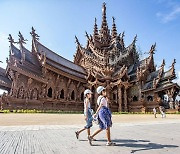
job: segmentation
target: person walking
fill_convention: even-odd
[[[86,123],[85,127],[80,130],[75,132],[76,138],[79,139],[79,137],[80,133],[84,131],[84,130],[88,130],[87,131],[88,136],[90,136],[90,128],[92,127],[93,115],[93,110],[91,108],[90,99],[92,94],[91,90],[87,89],[84,91],[84,115]],[[95,142],[95,139],[91,139],[94,140]]]
[[[95,114],[94,113],[94,117],[97,117],[98,119],[99,129],[97,130],[90,136],[88,138],[90,145],[92,145],[92,143],[94,136],[95,136],[101,132],[101,131],[106,130],[107,141],[106,145],[109,146],[115,145],[116,144],[112,142],[111,139],[110,127],[112,127],[112,122],[111,117],[112,117],[110,109],[108,108],[108,104],[106,94],[106,90],[103,86],[99,86],[97,89],[97,92],[99,96],[97,100],[98,107]]]
[[[156,114],[157,114],[156,108],[154,107],[153,109],[154,117],[157,118]]]
[[[159,108],[161,115],[162,118],[166,118],[166,115],[164,109],[165,111],[164,107],[160,106],[159,107]]]

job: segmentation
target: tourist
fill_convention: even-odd
[[[87,133],[89,137],[90,135],[90,128],[92,127],[93,115],[93,110],[91,109],[90,100],[92,93],[89,89],[86,89],[84,92],[84,115],[86,123],[86,126],[82,129],[78,131],[75,132],[77,140],[79,138],[79,134],[85,130],[87,129]],[[94,139],[93,139],[94,141],[96,140]]]
[[[156,114],[157,114],[156,108],[154,106],[153,111],[155,118],[157,118]]]
[[[116,144],[111,141],[110,132],[110,128],[112,125],[111,116],[111,112],[108,107],[108,104],[106,94],[106,90],[103,86],[99,86],[97,89],[97,94],[98,92],[99,96],[97,100],[98,108],[95,114],[94,113],[94,117],[98,117],[98,119],[99,129],[94,132],[93,135],[89,136],[88,138],[90,145],[92,145],[92,141],[95,135],[96,135],[102,131],[102,130],[106,130],[107,140],[107,144],[105,145],[110,146],[111,146]]]
[[[159,108],[161,115],[162,118],[166,118],[165,109],[163,106],[159,106]]]

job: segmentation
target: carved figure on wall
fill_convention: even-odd
[[[46,89],[46,85],[44,84],[42,87],[41,98],[46,98],[46,93],[47,93]]]
[[[37,100],[38,98],[38,93],[37,89],[34,89],[32,92],[32,99],[33,99]]]

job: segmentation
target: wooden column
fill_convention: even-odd
[[[124,91],[124,109],[126,113],[127,111],[127,88],[125,86]]]
[[[123,86],[119,85],[118,88],[118,101],[119,107],[118,108],[118,112],[121,112],[122,110],[122,92],[121,87]]]

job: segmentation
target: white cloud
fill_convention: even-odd
[[[155,15],[158,17],[160,17],[162,22],[165,23],[169,22],[179,17],[180,15],[180,7],[178,7],[174,9],[170,12],[171,13],[165,14],[159,12]]]
[[[169,7],[167,8],[171,10],[167,12],[169,13],[165,13],[161,11],[161,12],[156,13],[156,16],[160,19],[162,23],[167,23],[176,19],[179,17],[180,17],[180,3],[177,2],[172,0],[164,0],[160,1],[161,5],[162,3],[166,5],[166,7]]]

